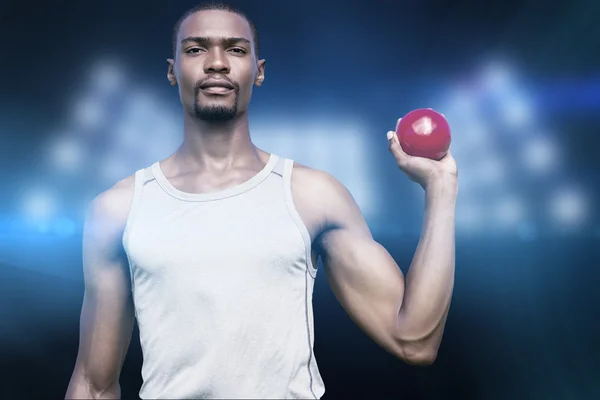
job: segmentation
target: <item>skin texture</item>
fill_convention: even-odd
[[[96,198],[90,205],[84,228],[83,253],[83,267],[85,290],[81,314],[79,350],[74,371],[67,391],[66,398],[82,399],[87,398],[120,398],[120,388],[117,380],[130,342],[134,321],[134,312],[127,261],[122,244],[122,236],[133,192],[133,175],[119,182]]]
[[[327,278],[335,295],[352,320],[381,347],[405,362],[420,365],[430,365],[436,357],[450,304],[454,278],[454,214],[457,192],[457,166],[450,152],[440,161],[412,157],[403,152],[394,133],[388,133],[389,149],[398,166],[409,178],[423,187],[426,201],[422,235],[406,278],[387,250],[374,240],[358,206],[346,188],[331,175],[296,163],[292,175],[292,194],[295,205],[310,234],[313,245],[313,263],[321,256]],[[262,86],[265,78],[265,60],[258,60],[254,52],[250,27],[244,18],[231,12],[213,10],[197,12],[184,20],[179,33],[179,44],[174,59],[168,59],[167,77],[170,84],[178,88],[183,109],[184,141],[175,153],[160,162],[161,169],[173,186],[182,191],[193,193],[208,193],[237,185],[259,173],[270,156],[251,142],[248,126],[248,108],[253,88]],[[81,315],[81,330],[79,351],[73,375],[67,390],[67,398],[120,398],[119,376],[130,341],[134,318],[127,261],[122,245],[122,236],[133,192],[133,176],[129,176],[97,197],[92,203],[85,224],[83,254],[85,293]],[[197,88],[209,80],[231,83],[236,89],[226,94],[205,93]]]

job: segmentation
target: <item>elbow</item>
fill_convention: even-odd
[[[403,361],[410,365],[423,367],[432,365],[435,361],[437,357],[437,348],[430,346],[417,349],[404,350],[402,356]]]
[[[120,386],[118,381],[108,383],[106,382],[100,383],[98,379],[94,379],[86,376],[85,374],[76,372],[72,377],[68,387],[65,399],[79,399],[83,398],[98,399],[116,399],[120,398]]]
[[[394,335],[398,355],[400,359],[410,365],[421,366],[429,366],[433,364],[437,358],[442,338],[442,329],[439,324],[433,328],[426,330],[413,327],[410,329],[397,330]]]
[[[398,358],[410,365],[417,366],[429,366],[434,363],[438,355],[439,343],[435,343],[431,340],[423,339],[425,340],[403,340],[398,342],[397,350],[396,354]]]

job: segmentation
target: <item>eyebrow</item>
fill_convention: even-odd
[[[218,38],[210,37],[189,36],[182,39],[181,42],[182,45],[188,42],[193,42],[201,44],[207,44],[214,41],[219,41],[223,43],[229,44],[238,43],[244,43],[250,46],[251,42],[247,39],[242,37],[222,37]]]

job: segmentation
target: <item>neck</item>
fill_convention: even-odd
[[[184,117],[184,139],[182,144],[175,154],[175,158],[184,164],[202,169],[221,169],[256,161],[259,157],[259,152],[250,139],[248,119],[248,115],[246,111],[231,121],[215,123],[207,123],[187,114]]]

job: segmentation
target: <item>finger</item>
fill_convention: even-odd
[[[404,152],[401,146],[397,136],[395,132],[391,131],[387,132],[387,137],[390,151],[394,157],[399,166],[404,166],[410,157],[409,155]]]
[[[387,137],[388,143],[390,147],[395,146],[397,142],[398,144],[396,133],[393,131],[388,131],[387,133]]]
[[[400,144],[400,142],[397,133],[393,131],[389,131],[387,135],[388,139],[388,141],[391,147],[401,153],[401,155],[407,157],[411,157],[406,153],[405,153]]]

